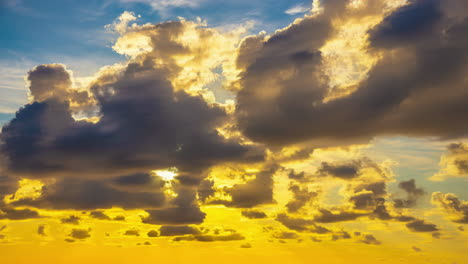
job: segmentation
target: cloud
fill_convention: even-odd
[[[47,236],[45,232],[45,230],[46,226],[43,224],[42,224],[38,226],[37,230],[37,234],[41,236]]]
[[[189,226],[162,226],[159,231],[161,237],[162,236],[172,236],[191,235],[200,235],[201,231],[197,228]]]
[[[439,229],[435,224],[427,223],[423,220],[416,220],[406,224],[406,226],[407,228],[414,232],[431,232],[438,231]]]
[[[34,210],[28,209],[18,209],[14,208],[4,207],[5,208],[0,208],[0,219],[19,220],[32,219],[36,218],[40,218],[40,216],[38,212]]]
[[[158,232],[154,230],[150,230],[147,234],[148,237],[153,237],[151,238],[155,237],[158,237],[159,235],[159,233]]]
[[[211,202],[214,204],[223,204],[227,206],[241,208],[251,208],[259,205],[266,204],[270,204],[275,202],[273,199],[273,176],[280,168],[280,166],[276,164],[267,165],[260,172],[256,173],[255,179],[246,182],[242,184],[236,184],[224,190],[224,191],[233,198],[229,201],[222,200],[218,200]]]
[[[436,192],[432,194],[432,203],[438,205],[444,209],[447,213],[449,217],[453,222],[458,223],[468,223],[468,202],[459,199],[456,195],[449,193],[445,194],[440,192]]]
[[[69,217],[63,218],[61,219],[61,223],[66,224],[68,224],[79,225],[81,218],[74,215],[70,215]]]
[[[380,245],[381,243],[380,241],[376,239],[373,235],[369,234],[365,235],[364,235],[363,239],[362,239],[359,241],[366,244],[375,245]]]
[[[399,188],[405,191],[407,195],[407,199],[395,199],[394,202],[394,206],[397,208],[406,208],[415,206],[419,198],[423,196],[425,193],[424,189],[416,188],[415,179],[410,179],[412,180],[405,181],[401,181],[398,185]]]
[[[291,15],[295,15],[308,12],[311,8],[303,5],[296,5],[290,8],[285,11],[285,14]]]
[[[150,208],[159,207],[163,205],[165,201],[165,196],[161,190],[157,189],[152,192],[138,191],[125,191],[114,188],[105,181],[83,180],[73,178],[69,179],[68,178],[54,182],[54,184],[46,185],[42,188],[42,195],[36,199],[20,199],[13,204],[33,206],[41,208],[54,209],[68,209],[87,210],[111,208],[115,206],[132,209],[137,208]]]
[[[333,212],[329,210],[325,209],[319,209],[319,214],[314,217],[314,221],[321,223],[329,223],[354,220],[362,216],[364,216],[367,214],[355,212],[340,211],[338,212]]]
[[[72,229],[70,234],[68,235],[74,239],[78,239],[82,240],[90,237],[90,229]]]
[[[90,212],[90,217],[95,218],[93,219],[106,220],[110,220],[111,218],[103,212],[101,211],[94,211]]]
[[[441,166],[440,171],[431,177],[430,179],[434,181],[442,181],[449,178],[464,178],[468,177],[468,145],[464,143],[451,143],[447,148],[447,152],[441,157],[439,165]]]
[[[362,165],[359,161],[354,161],[350,162],[341,164],[330,164],[326,162],[322,162],[320,167],[317,172],[319,175],[324,176],[329,176],[344,179],[352,179],[358,177],[359,177],[359,171]]]
[[[302,187],[298,185],[292,184],[289,186],[289,190],[293,193],[293,198],[286,205],[286,207],[288,211],[288,213],[295,213],[297,212],[306,205],[318,197],[319,193],[319,192],[308,191],[307,187]]]
[[[164,225],[170,225],[199,224],[203,222],[207,213],[202,212],[196,202],[196,191],[189,187],[181,186],[177,186],[176,189],[177,196],[171,201],[168,207],[160,209],[152,210],[147,210],[148,216],[142,218],[142,222],[147,224]]]
[[[293,232],[281,231],[283,232],[277,232],[272,235],[274,238],[279,239],[298,239],[300,237],[297,233]]]
[[[418,247],[414,246],[412,246],[412,249],[416,252],[422,252],[422,249]]]
[[[244,248],[252,248],[252,245],[250,243],[246,243],[244,244],[243,244],[239,247]]]
[[[366,52],[381,56],[363,79],[346,95],[329,99],[328,78],[336,78],[323,73],[324,59],[320,50],[333,36],[334,28],[330,22],[336,14],[343,20],[352,18],[352,11],[341,8],[337,2],[333,9],[325,3],[323,13],[303,19],[269,36],[257,35],[244,40],[240,48],[237,66],[242,71],[236,111],[240,128],[252,140],[274,146],[283,146],[303,142],[323,146],[345,145],[366,142],[376,136],[400,135],[411,136],[430,136],[438,138],[457,138],[467,134],[468,126],[464,118],[468,112],[468,108],[464,99],[466,94],[466,73],[468,69],[466,62],[468,54],[466,34],[468,27],[468,21],[460,19],[452,20],[450,14],[443,10],[444,0],[412,1],[388,15],[368,32],[370,42]]]
[[[128,229],[130,230],[126,230],[124,233],[125,236],[140,236],[139,230],[135,229]]]
[[[245,238],[244,236],[238,233],[233,232],[233,233],[226,235],[193,235],[180,237],[176,237],[172,240],[177,241],[191,241],[208,242],[225,241],[223,242],[231,241],[235,241],[244,240]]]
[[[332,231],[322,226],[317,225],[314,220],[310,219],[298,218],[291,217],[286,214],[282,213],[284,214],[278,214],[275,220],[279,222],[289,229],[300,232],[307,232],[321,234],[329,233]]]
[[[242,210],[241,212],[242,216],[243,216],[250,219],[262,219],[267,218],[267,216],[264,212],[255,210]]]

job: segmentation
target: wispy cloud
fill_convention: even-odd
[[[300,14],[303,13],[308,12],[311,8],[309,6],[301,5],[296,5],[292,7],[285,11],[285,14],[292,15]]]

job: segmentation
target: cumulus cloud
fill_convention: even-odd
[[[148,230],[147,236],[150,237],[158,237],[159,235],[159,233],[158,232],[154,230],[150,230],[149,232]]]
[[[447,148],[447,152],[442,156],[439,164],[441,168],[439,172],[429,179],[435,181],[442,181],[449,178],[464,178],[468,177],[468,145],[464,143],[452,143]]]
[[[443,8],[445,1],[435,0],[428,1],[414,0],[390,13],[368,32],[370,42],[368,52],[382,55],[353,91],[343,96],[326,101],[329,89],[326,79],[335,77],[323,73],[323,56],[319,50],[333,35],[334,29],[330,22],[334,16],[346,17],[348,10],[340,7],[347,2],[324,1],[324,13],[306,18],[270,36],[258,35],[245,40],[241,46],[237,65],[242,71],[236,111],[241,129],[253,140],[276,146],[308,141],[320,145],[359,143],[380,135],[430,136],[442,138],[460,137],[466,135],[468,128],[467,123],[463,121],[468,111],[464,98],[466,94],[467,49],[466,43],[467,21],[462,19],[452,20],[452,15]],[[436,73],[428,77],[427,72]]]
[[[449,193],[445,194],[440,192],[436,192],[432,194],[432,202],[437,205],[443,208],[447,213],[449,217],[453,222],[460,223],[468,223],[468,202],[459,199],[456,195]]]

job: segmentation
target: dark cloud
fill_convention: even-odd
[[[423,220],[416,220],[406,224],[406,226],[407,228],[414,232],[434,232],[439,230],[439,228],[434,224],[428,223]]]
[[[359,241],[366,244],[376,245],[380,245],[381,243],[380,241],[376,239],[373,235],[369,234],[366,235],[365,234],[361,240],[359,240]]]
[[[404,199],[395,199],[394,202],[395,202],[394,206],[397,208],[407,208],[415,206],[419,198],[423,196],[425,193],[424,189],[416,188],[416,184],[414,179],[412,179],[407,181],[403,181],[398,184],[398,187],[406,192],[408,198]]]
[[[69,217],[63,218],[61,219],[61,223],[66,224],[68,224],[79,225],[81,218],[74,215],[70,215]]]
[[[78,239],[82,240],[90,237],[90,229],[72,229],[71,233],[68,235],[74,239]]]
[[[2,175],[2,173],[1,154],[0,156],[0,197],[3,198],[5,195],[14,193],[16,189],[17,191],[18,185],[18,179],[14,178],[14,177]],[[1,199],[0,200],[0,206],[4,203],[3,199]]]
[[[112,219],[115,221],[125,221],[126,220],[125,216],[119,215],[121,216],[117,216]]]
[[[249,243],[244,243],[246,244],[241,244],[240,247],[243,248],[252,248],[252,245]]]
[[[128,209],[141,208],[156,208],[162,206],[165,202],[165,196],[162,190],[154,190],[153,192],[127,191],[112,187],[112,185],[104,181],[69,179],[67,178],[50,185],[45,185],[42,189],[42,194],[40,198],[36,199],[25,199],[16,201],[14,204],[23,205],[52,209],[71,209],[84,210],[103,209],[115,207],[120,207]]]
[[[275,203],[273,196],[273,177],[276,172],[280,169],[279,165],[274,164],[272,165],[268,165],[261,171],[257,173],[255,179],[246,182],[242,184],[236,184],[229,188],[225,188],[225,192],[232,197],[231,201],[218,200],[211,203],[215,204],[223,204],[227,206],[241,208],[251,208],[259,205],[266,204],[270,204]]]
[[[43,224],[42,224],[38,226],[37,230],[37,234],[41,236],[47,236],[45,232],[45,230],[46,226]]]
[[[440,9],[440,1],[436,0],[412,0],[409,4],[400,8],[388,16],[370,32],[370,40],[374,46],[383,47],[391,47],[408,44],[420,41],[424,39],[429,35],[432,34],[443,15]]]
[[[468,40],[465,36],[468,31],[468,20],[454,19],[439,6],[446,1],[438,0],[415,0],[391,13],[369,32],[370,40],[369,52],[383,55],[355,90],[348,95],[326,101],[328,93],[327,80],[336,76],[326,76],[323,72],[322,56],[319,51],[332,32],[327,14],[307,18],[266,38],[261,35],[247,39],[241,47],[237,67],[243,70],[240,83],[242,88],[238,93],[237,114],[240,126],[244,133],[253,140],[275,146],[308,141],[319,146],[359,143],[380,135],[433,136],[443,138],[459,137],[468,134],[468,124],[465,120],[468,113],[466,83],[466,73],[468,69]]]
[[[128,229],[130,230],[126,230],[124,233],[125,236],[140,236],[139,230],[135,229]]]
[[[319,212],[320,214],[314,217],[314,221],[321,223],[329,223],[345,221],[349,221],[354,220],[360,217],[367,215],[368,214],[354,212],[340,211],[336,213],[333,212],[326,209],[320,209]]]
[[[215,194],[216,190],[214,188],[214,181],[212,180],[203,180],[200,184],[198,188],[198,196],[200,200],[200,201],[204,202],[210,197]]]
[[[159,190],[164,187],[166,183],[162,178],[151,173],[133,173],[135,174],[126,175],[117,177],[109,181],[112,186],[120,190],[129,191],[138,191],[140,192],[145,191],[150,192]]]
[[[277,232],[272,235],[274,238],[279,239],[298,239],[300,237],[297,233],[293,232],[281,231],[283,232]]]
[[[352,162],[341,164],[332,164],[325,162],[323,162],[317,172],[319,176],[330,176],[339,178],[344,179],[351,179],[355,178],[359,176],[359,171],[361,167],[361,163],[358,161],[352,161]]]
[[[159,233],[158,232],[154,230],[150,230],[147,234],[148,237],[158,237],[159,235]]]
[[[244,236],[238,233],[231,233],[233,234],[223,235],[217,235],[219,236],[213,235],[193,235],[180,237],[176,237],[172,240],[177,241],[192,241],[207,242],[226,241],[224,242],[231,241],[235,241],[244,240],[245,238]]]
[[[87,91],[74,89],[72,87],[72,77],[70,72],[66,69],[65,65],[59,64],[50,64],[46,65],[40,65],[28,72],[27,79],[32,100],[38,102],[42,102],[50,99],[54,99],[60,101],[72,103],[75,105],[83,105],[87,106],[90,101],[89,95]],[[74,106],[74,110],[78,110],[84,106],[78,107]]]
[[[286,214],[278,214],[275,220],[279,222],[289,229],[300,232],[307,232],[321,234],[329,233],[332,231],[322,226],[317,225],[314,220],[299,218],[297,218],[291,217]]]
[[[423,250],[421,248],[414,246],[412,246],[412,249],[416,252],[420,252]]]
[[[0,208],[0,220],[2,219],[17,220],[22,220],[29,219],[40,218],[40,216],[38,212],[30,209],[22,209],[8,208],[4,207],[6,208]]]
[[[8,124],[3,127],[1,137],[3,142],[1,149],[8,159],[8,167],[11,173],[32,177],[63,176],[96,177],[96,175],[118,175],[125,171],[138,173],[143,170],[148,170],[176,167],[182,172],[198,172],[219,162],[228,161],[249,161],[252,148],[222,137],[215,128],[228,118],[223,108],[215,105],[209,105],[199,96],[192,96],[182,91],[175,92],[167,78],[165,70],[154,64],[149,59],[132,62],[121,72],[110,73],[95,81],[91,90],[99,108],[100,121],[96,123],[73,120],[70,104],[53,97],[43,101],[31,103],[19,110],[15,118]],[[41,69],[53,68],[57,71],[56,66],[42,65]],[[256,154],[252,159],[263,158]],[[132,181],[124,178],[120,181]],[[115,80],[110,83],[104,80]]]
[[[253,210],[242,210],[241,214],[245,217],[251,219],[262,219],[267,218],[267,214],[261,211]]]
[[[199,206],[196,202],[196,191],[192,188],[180,185],[175,187],[175,190],[178,195],[170,203],[168,207],[161,209],[151,210],[147,210],[148,217],[142,218],[143,223],[149,224],[164,225],[175,225],[198,224],[202,223],[204,221],[206,214],[200,210]]]
[[[305,172],[303,171],[299,172],[295,172],[297,171],[291,169],[288,174],[288,178],[294,180],[300,181],[304,181],[306,179],[305,174]]]
[[[432,193],[432,202],[444,208],[447,213],[452,221],[456,223],[461,223],[468,224],[468,202],[461,200],[455,195],[450,193],[445,194],[438,192]]]
[[[302,189],[300,185],[293,184],[289,186],[289,190],[293,193],[293,197],[291,201],[289,201],[286,205],[286,207],[289,213],[295,213],[297,212],[306,205],[318,197],[319,193],[318,192],[308,191],[307,187],[302,187]]]
[[[94,211],[90,212],[90,217],[95,218],[93,219],[106,220],[110,220],[111,218],[103,212],[101,211]]]
[[[344,231],[339,231],[341,232],[337,232],[333,234],[331,239],[332,241],[336,241],[342,239],[351,239],[351,235],[348,232]]]
[[[191,235],[200,235],[201,231],[197,228],[189,226],[162,226],[159,231],[161,237],[162,236],[172,236]]]

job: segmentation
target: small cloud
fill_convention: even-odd
[[[82,220],[78,217],[73,215],[70,215],[69,217],[61,219],[61,223],[66,224],[70,224],[77,225],[81,222],[78,221]]]
[[[135,229],[131,229],[126,231],[125,231],[124,235],[127,236],[140,236],[139,231]]]
[[[82,240],[90,237],[90,229],[72,229],[72,230],[69,236],[75,239],[80,239]],[[71,241],[66,241],[69,242]]]
[[[415,246],[413,246],[412,249],[417,252],[421,252],[422,250],[422,249]]]
[[[37,230],[37,234],[41,236],[46,236],[45,229],[46,226],[43,224],[41,225],[39,225]]]
[[[303,5],[296,5],[292,7],[285,11],[285,14],[291,15],[295,15],[305,13],[312,9],[311,8],[307,6]]]
[[[153,230],[152,230],[148,232],[147,235],[149,237],[158,237],[159,235],[159,233],[157,231]]]
[[[110,220],[110,217],[106,215],[106,214],[101,211],[93,211],[90,213],[90,217],[95,218],[93,219],[106,220]]]
[[[262,219],[267,217],[267,216],[264,212],[255,210],[245,210],[241,212],[242,216],[243,216],[250,219]]]
[[[250,243],[246,243],[244,244],[243,244],[239,247],[244,248],[252,248],[252,245]]]

